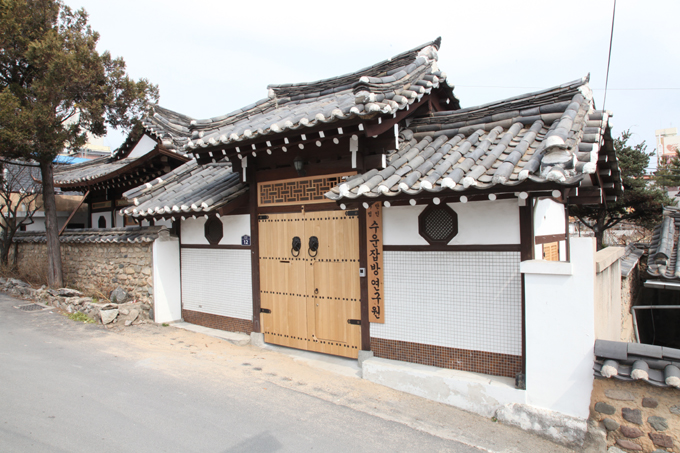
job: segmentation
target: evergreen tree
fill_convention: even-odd
[[[18,159],[37,162],[41,168],[48,252],[49,283],[53,286],[62,286],[63,282],[53,181],[53,160],[63,148],[78,149],[87,142],[87,131],[96,136],[105,135],[107,125],[117,128],[129,129],[146,108],[147,102],[158,100],[158,89],[145,79],[135,82],[127,76],[123,59],[113,59],[108,52],[100,53],[95,49],[100,35],[87,24],[87,13],[82,9],[74,11],[59,0],[0,0],[0,156],[3,160]]]
[[[605,206],[575,205],[569,207],[570,215],[575,216],[586,226],[593,230],[596,238],[598,251],[604,247],[603,240],[605,231],[624,221],[629,221],[646,228],[651,228],[662,220],[663,206],[674,204],[673,200],[659,187],[645,179],[646,169],[649,164],[650,158],[654,153],[647,152],[647,146],[644,141],[634,145],[628,143],[632,135],[629,129],[622,132],[620,137],[614,139],[614,147],[618,157],[624,191],[622,196],[618,198],[616,202],[610,202]]]

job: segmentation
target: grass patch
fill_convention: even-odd
[[[167,323],[162,323],[163,328],[164,327],[168,327],[170,325]]]
[[[85,314],[81,312],[74,312],[76,313],[71,313],[67,315],[69,319],[79,322],[88,323],[95,323],[95,320],[91,318]]]

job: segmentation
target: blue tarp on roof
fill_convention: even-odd
[[[89,159],[77,157],[59,155],[54,159],[53,163],[66,164],[76,164],[85,162],[89,161]]]

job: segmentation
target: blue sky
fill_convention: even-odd
[[[441,36],[439,62],[463,107],[469,107],[561,84],[590,74],[597,107],[602,109],[606,74],[613,1],[555,1],[341,2],[258,2],[123,0],[104,2],[100,0],[66,0],[71,7],[84,7],[89,13],[91,26],[101,34],[99,51],[108,50],[115,56],[123,56],[133,78],[145,77],[160,86],[160,105],[196,118],[216,117],[265,97],[267,84],[311,81],[354,71]],[[645,140],[652,150],[655,145],[654,130],[679,126],[680,120],[680,2],[618,0],[606,108],[614,113],[614,135],[631,128],[634,143]],[[124,136],[114,131],[104,141],[113,148],[121,144]]]

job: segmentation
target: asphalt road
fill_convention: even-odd
[[[343,381],[301,368],[251,346],[239,347],[195,333],[153,325],[133,327],[116,332],[97,325],[77,323],[53,311],[25,313],[12,306],[25,303],[0,293],[0,452],[253,452],[322,451],[418,452],[541,451],[563,451],[557,446],[514,431],[500,431],[502,439],[490,442],[499,448],[429,434],[438,431],[418,425],[418,414],[442,414],[451,425],[457,422],[439,405],[386,390],[377,390],[375,385],[359,379]],[[469,414],[470,420],[459,419],[469,429],[480,428],[479,439],[485,439],[486,422],[492,431],[498,425]],[[399,406],[410,402],[414,398],[411,409]],[[380,410],[397,415],[379,416]],[[527,439],[538,443],[521,445]]]

